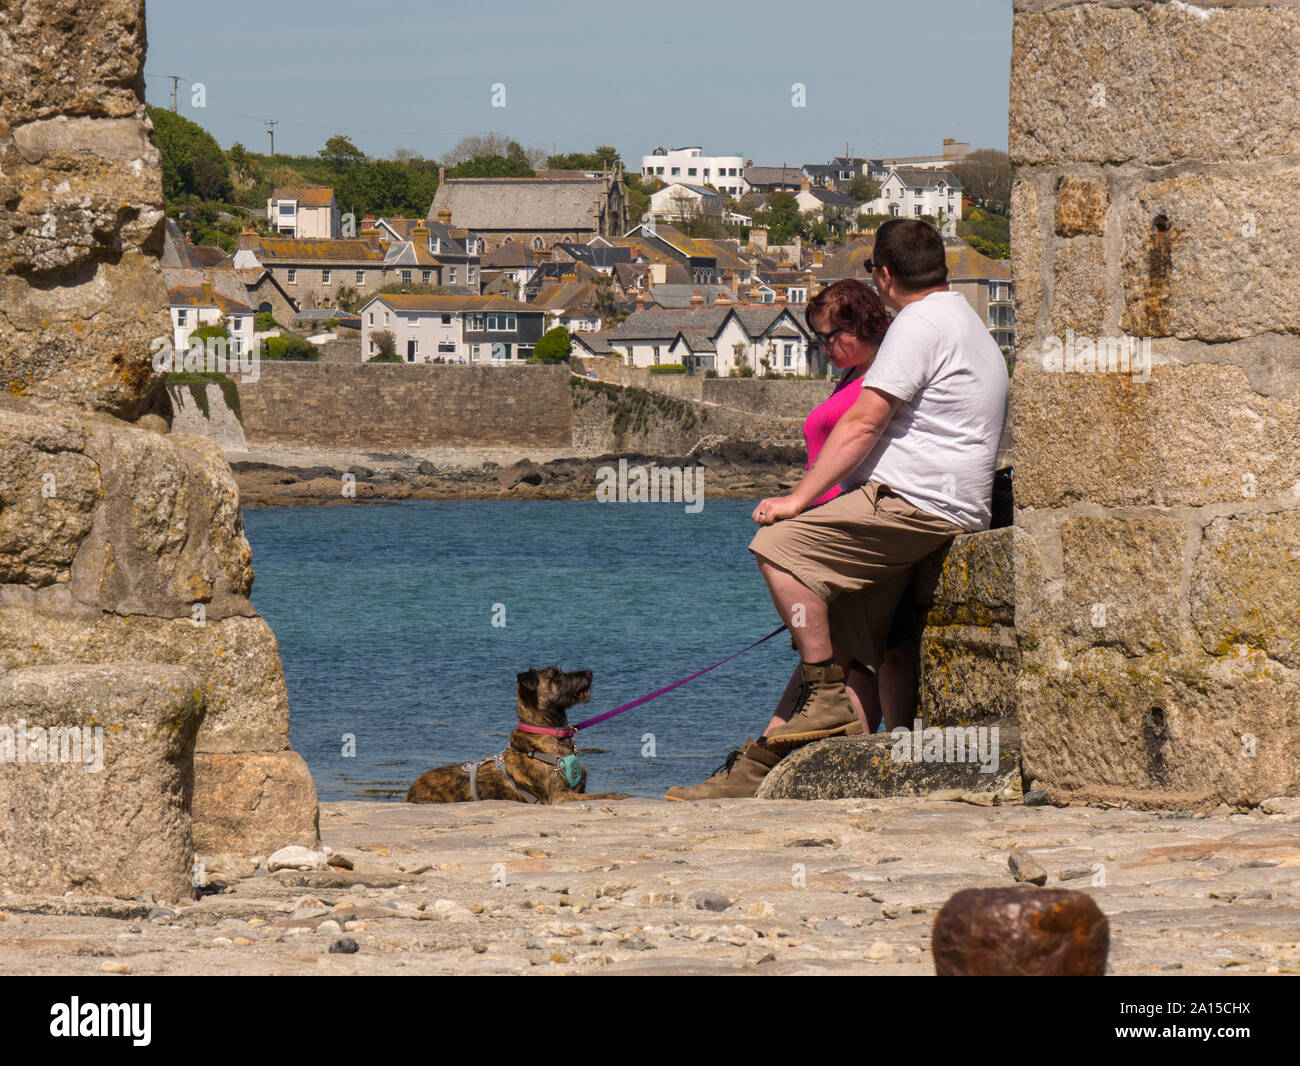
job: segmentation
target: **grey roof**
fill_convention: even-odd
[[[934,170],[915,168],[898,167],[893,169],[908,188],[929,188],[933,187],[941,182],[959,190],[964,188],[963,184],[950,172],[945,170]]]
[[[651,287],[646,295],[662,308],[690,308],[692,296],[698,292],[705,300],[707,305],[712,305],[719,293],[725,293],[731,299],[731,290],[722,285],[660,284]]]
[[[631,263],[632,258],[631,249],[624,246],[613,246],[604,243],[594,245],[560,242],[553,245],[552,252],[561,251],[575,260],[596,268],[606,268],[621,264]]]
[[[328,321],[338,318],[349,317],[347,313],[337,308],[311,308],[297,311],[295,317],[305,321]]]
[[[716,341],[704,330],[681,330],[678,335],[689,351],[694,352],[717,352]]]
[[[786,311],[786,307],[766,306],[714,306],[696,310],[686,309],[655,309],[635,312],[611,332],[611,340],[618,342],[661,340],[666,343],[672,342],[681,330],[704,330],[709,337],[715,337],[729,316],[735,314],[751,337],[766,336]],[[796,324],[796,330],[803,334],[802,327]]]
[[[745,168],[744,178],[752,186],[779,184],[788,184],[798,188],[805,176],[801,169],[793,167],[771,166],[750,166]]]
[[[613,354],[613,350],[610,345],[610,331],[587,332],[576,331],[571,334],[571,338],[574,343],[581,346],[594,354],[605,355]]]
[[[450,208],[452,222],[456,227],[480,231],[541,231],[564,230],[593,231],[597,229],[596,204],[605,198],[603,179],[468,178],[447,180],[438,188],[429,211],[432,220],[443,207]]]
[[[834,206],[857,207],[859,202],[847,195],[831,189],[821,188],[807,190],[818,200],[825,205]]]

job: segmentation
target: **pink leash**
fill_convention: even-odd
[[[538,727],[520,726],[529,732],[543,732],[558,735],[562,732],[575,732],[598,724],[641,705],[685,684],[720,666],[785,631],[787,627],[783,625],[764,637],[720,661],[697,672],[613,709],[575,724],[566,730],[554,730]]]

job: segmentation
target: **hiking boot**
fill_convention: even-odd
[[[803,682],[792,713],[788,721],[770,731],[765,738],[769,749],[781,755],[812,741],[860,731],[857,715],[849,701],[844,684],[845,671],[839,665],[815,666],[803,662],[801,666]]]
[[[675,786],[666,791],[664,798],[671,801],[753,797],[763,779],[781,757],[765,749],[762,743],[748,739],[743,747],[732,751],[725,762],[708,780],[694,786]]]

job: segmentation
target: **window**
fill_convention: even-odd
[[[187,309],[181,308],[177,312],[177,324],[180,326],[187,326]]]
[[[442,325],[447,326],[452,324],[452,315],[449,313],[443,313],[440,319]]]
[[[437,345],[437,350],[439,354],[454,354],[456,350],[456,343],[442,342]]]
[[[373,326],[374,322],[374,312],[369,312],[368,319],[368,324]]]
[[[321,278],[322,284],[331,284],[331,270],[327,269],[323,269]]]
[[[375,344],[372,339],[369,343],[369,354],[373,355],[375,352]]]
[[[355,272],[355,284],[359,286],[365,283],[365,273],[362,269]]]
[[[704,168],[702,176],[705,178],[710,178],[710,168]]]
[[[484,331],[484,315],[471,315],[469,318],[468,330],[472,331]]]
[[[386,325],[390,324],[390,313],[387,311],[385,311],[384,318],[384,324]]]
[[[476,279],[476,268],[470,265],[467,269],[467,280],[470,285],[474,284]]]
[[[454,266],[448,268],[448,279],[450,284],[455,284],[457,281],[457,268]]]
[[[292,268],[288,268],[286,276],[286,284],[296,284],[296,269]]]
[[[680,167],[671,167],[671,176],[680,176]]]
[[[660,176],[664,174],[664,167],[661,166],[656,169],[655,173]]]
[[[296,214],[296,202],[280,202],[278,205],[278,213],[282,216],[292,216]]]
[[[427,284],[431,281],[432,271],[428,269],[424,269],[426,270],[422,270],[422,282]]]
[[[486,331],[511,332],[517,330],[517,320],[514,314],[497,313],[486,315]]]
[[[688,169],[688,176],[697,176],[697,168],[692,167]]]
[[[915,204],[914,207],[914,216],[921,217],[923,209],[921,204]]]
[[[242,318],[238,316],[232,316],[229,321],[229,328],[232,333],[242,329]]]
[[[403,284],[409,284],[412,280],[412,272],[407,269],[401,270],[401,280]]]
[[[479,359],[480,353],[480,345],[476,344],[471,346],[471,358],[475,360]]]
[[[784,367],[789,368],[793,366],[793,345],[788,343],[784,345],[783,360]]]
[[[542,238],[538,237],[534,238],[533,245],[533,250],[541,250],[543,247],[543,243]]]

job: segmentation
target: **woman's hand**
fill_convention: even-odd
[[[795,501],[794,496],[785,496],[765,499],[760,501],[752,515],[752,519],[757,523],[763,525],[769,525],[781,520],[794,517],[800,513],[802,509]]]

